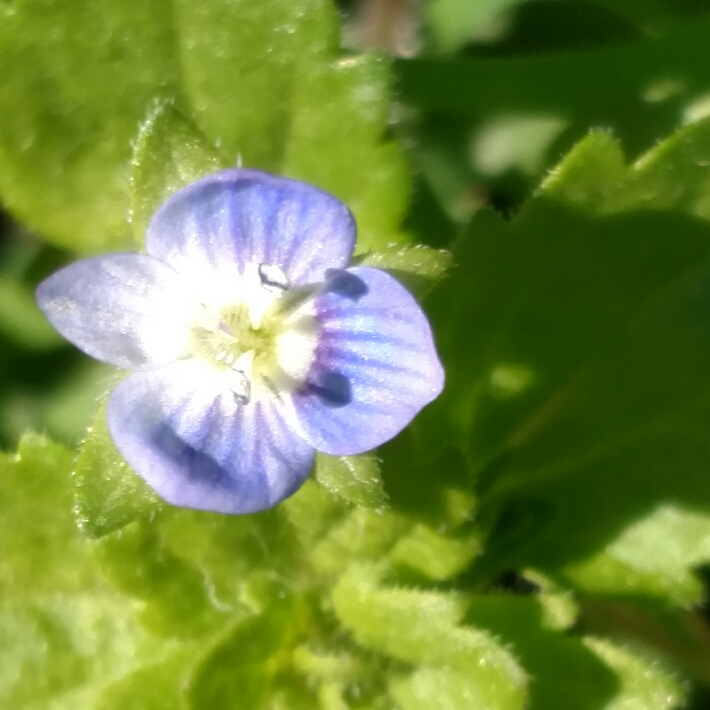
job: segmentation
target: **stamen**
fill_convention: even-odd
[[[268,290],[274,292],[282,292],[290,289],[290,282],[287,276],[279,266],[270,264],[263,263],[258,265],[258,273],[262,286]]]
[[[233,396],[235,403],[239,405],[244,405],[249,404],[252,394],[252,386],[251,381],[254,359],[255,355],[254,351],[249,351],[239,356],[236,361],[227,372],[227,386]]]
[[[233,395],[235,402],[240,405],[245,405],[249,403],[251,398],[251,382],[242,370],[231,368],[228,372],[228,386]]]

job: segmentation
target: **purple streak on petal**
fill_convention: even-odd
[[[177,272],[150,256],[132,253],[119,253],[85,259],[65,267],[42,282],[37,289],[38,304],[54,327],[68,340],[94,358],[128,369],[142,369],[161,366],[183,355],[192,323],[201,307]]]
[[[292,397],[300,434],[319,451],[337,455],[357,454],[372,449],[390,439],[403,429],[424,406],[437,397],[443,387],[444,373],[437,356],[428,322],[416,301],[394,278],[379,270],[367,268],[354,268],[331,276],[327,290],[315,299],[317,316],[322,324],[315,362],[305,386]]]
[[[323,281],[326,269],[346,267],[354,248],[356,228],[352,215],[345,205],[331,195],[305,183],[252,170],[239,169],[220,172],[186,187],[168,199],[155,214],[149,226],[146,243],[148,252],[181,272],[195,269],[202,280],[210,270],[223,269],[228,265],[242,273],[245,263],[250,262],[274,264],[282,268],[294,285]]]
[[[176,362],[156,372],[135,374],[122,381],[109,397],[107,419],[112,438],[127,461],[165,500],[174,505],[231,514],[253,513],[271,507],[290,495],[305,481],[312,467],[314,452],[285,422],[280,400],[256,401],[236,408],[225,400],[223,374],[195,359]]]

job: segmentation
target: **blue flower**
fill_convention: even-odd
[[[356,228],[352,213],[335,197],[304,183],[249,170],[228,170],[191,184],[168,199],[154,214],[146,235],[146,253],[115,253],[82,260],[55,273],[37,288],[38,303],[55,329],[93,358],[133,371],[110,394],[107,407],[108,430],[126,461],[166,500],[175,505],[235,514],[267,509],[293,493],[309,475],[316,450],[337,456],[365,452],[396,436],[443,388],[443,375],[428,322],[413,297],[390,275],[374,268],[347,267],[354,249]]]

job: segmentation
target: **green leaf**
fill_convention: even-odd
[[[635,152],[652,143],[662,131],[668,131],[691,102],[710,89],[704,70],[710,57],[706,39],[710,21],[706,15],[693,21],[664,28],[663,32],[645,34],[636,41],[617,43],[572,51],[537,52],[505,57],[455,58],[422,57],[396,60],[395,64],[396,88],[407,103],[427,112],[477,119],[521,114],[565,118],[583,131],[594,125],[611,126]],[[665,101],[653,101],[653,90],[663,81],[671,89]]]
[[[172,650],[171,642],[151,640],[133,621],[134,607],[104,585],[86,542],[74,524],[72,512],[71,452],[38,436],[29,434],[21,440],[17,454],[0,456],[0,598],[0,705],[25,710],[51,707],[60,710],[93,706],[93,701],[103,688],[145,662],[155,663]]]
[[[378,449],[383,479],[389,498],[389,508],[415,521],[419,521],[444,532],[456,529],[470,521],[474,514],[476,502],[471,486],[471,480],[466,461],[460,452],[453,448],[441,448],[446,441],[442,438],[430,443],[429,436],[440,435],[438,431],[434,433],[426,424],[429,420],[420,414],[415,426],[407,428],[399,435]],[[418,426],[419,422],[425,423],[423,429]],[[431,476],[433,470],[437,475]]]
[[[271,0],[267,2],[240,0],[233,2],[213,1],[197,5],[189,0],[174,0],[178,40],[182,60],[184,90],[199,125],[231,164],[240,156],[244,164],[274,171],[279,168],[295,95],[294,78],[302,65],[317,64],[327,60],[337,47],[337,16],[331,3],[326,0]]]
[[[616,686],[615,674],[577,638],[562,634],[545,627],[545,618],[542,605],[536,597],[492,594],[472,598],[466,616],[466,621],[488,631],[515,653],[531,678],[527,706],[532,710],[562,710],[573,707],[582,710],[597,710],[614,697]]]
[[[460,625],[465,609],[463,601],[452,595],[379,586],[377,574],[371,566],[355,565],[342,576],[333,590],[334,609],[343,625],[351,632],[358,643],[400,661],[463,674],[492,708],[519,708],[523,707],[526,676],[514,658],[487,633],[476,628]]]
[[[107,364],[88,360],[79,355],[81,365],[61,380],[56,388],[52,389],[40,402],[41,416],[40,422],[54,438],[60,441],[78,444],[87,436],[87,428],[93,420],[98,403],[106,397],[106,385],[115,379],[115,368]],[[70,356],[76,359],[77,353],[72,352]]]
[[[472,707],[484,707],[493,710],[505,710],[526,707],[519,697],[511,697],[469,675],[446,668],[434,668],[424,667],[417,670],[408,677],[394,680],[390,685],[390,694],[403,710],[466,710]]]
[[[330,576],[340,574],[355,561],[377,562],[386,555],[397,541],[410,530],[411,524],[406,518],[388,511],[378,511],[366,508],[356,508],[330,528],[312,550],[310,560],[318,572]]]
[[[496,16],[519,4],[523,0],[480,0],[474,3],[463,0],[432,0],[426,7],[426,16],[437,48],[449,52],[454,52],[471,40],[478,29],[485,30],[486,25],[494,20]]]
[[[579,562],[572,563],[561,570],[561,574],[570,582],[592,593],[618,595],[655,595],[667,598],[680,606],[687,606],[704,597],[703,584],[691,570],[710,561],[710,515],[698,513],[665,503],[648,514],[636,520],[623,530],[603,549]]]
[[[528,706],[532,710],[548,710],[574,708],[593,710],[600,708],[672,708],[681,706],[685,694],[680,684],[656,662],[646,659],[642,653],[629,649],[623,649],[611,642],[592,637],[581,638],[557,633],[545,627],[544,603],[542,597],[517,597],[509,595],[489,595],[472,598],[466,617],[467,622],[489,630],[506,643],[520,659],[533,680],[530,684]]]
[[[284,501],[282,505],[287,518],[296,531],[302,543],[306,547],[324,535],[329,528],[345,514],[345,505],[331,494],[325,487],[317,485],[314,480],[308,479],[304,484],[294,495]]]
[[[290,651],[306,619],[303,615],[304,611],[293,599],[287,597],[265,614],[244,620],[231,629],[210,649],[196,669],[188,689],[190,706],[196,708],[259,708],[270,694],[274,676],[284,668]]]
[[[0,611],[0,648],[3,652],[3,659],[0,663],[0,699],[6,707],[25,707],[38,700],[70,690],[84,681],[88,664],[72,643],[69,629],[59,623],[57,617],[37,608],[27,609],[4,606]],[[34,676],[30,682],[21,676],[29,671]]]
[[[130,217],[136,246],[140,248],[143,244],[147,226],[154,212],[168,197],[179,189],[222,168],[217,151],[209,144],[199,130],[177,111],[170,102],[157,105],[141,125],[135,142],[132,160]]]
[[[356,217],[358,224],[357,252],[377,251],[409,240],[398,231],[409,200],[410,186],[410,173],[404,154],[399,145],[393,142],[382,143],[389,106],[389,65],[384,59],[369,55],[341,60],[335,63],[308,66],[297,76],[293,101],[293,116],[288,136],[283,171],[287,175],[311,182],[331,192],[347,204]]]
[[[704,617],[694,611],[686,611],[671,607],[663,599],[657,600],[622,599],[587,595],[581,606],[581,624],[592,638],[614,639],[638,655],[640,660],[662,672],[666,669],[682,670],[684,674],[706,686],[710,680],[710,637]],[[680,681],[680,676],[675,672],[671,680]]]
[[[619,680],[619,686],[614,698],[605,706],[605,710],[646,710],[650,708],[661,710],[685,707],[686,691],[678,680],[670,672],[665,672],[652,660],[647,659],[607,640],[588,636],[584,641],[585,645],[597,655],[616,673]]]
[[[409,171],[401,148],[383,138],[387,127],[389,77],[387,62],[367,57],[338,61],[338,16],[330,0],[239,0],[230,3],[214,0],[196,6],[186,0],[110,3],[87,12],[81,2],[61,3],[54,0],[21,0],[0,26],[0,58],[7,69],[0,81],[0,106],[7,107],[0,125],[0,192],[7,207],[53,243],[85,253],[134,246],[125,217],[132,203],[134,230],[140,240],[149,215],[161,198],[190,179],[220,166],[240,163],[309,180],[345,200],[358,217],[363,250],[407,240],[398,231],[409,197]],[[136,143],[133,166],[129,165],[134,128],[150,113]],[[132,168],[131,189],[125,176]]]
[[[488,212],[476,216],[455,255],[460,266],[429,301],[442,358],[448,364],[446,394],[425,411],[426,422],[438,436],[458,437],[480,467],[518,437],[526,440],[533,433],[519,427],[554,393],[564,387],[583,362],[599,356],[610,347],[629,318],[657,292],[671,285],[708,255],[707,227],[681,215],[630,213],[604,218],[587,218],[563,206],[538,198],[510,225]],[[433,424],[447,411],[452,424],[448,433]],[[684,234],[682,239],[668,239],[671,233]]]
[[[5,600],[21,600],[39,593],[56,593],[81,589],[87,582],[87,552],[74,526],[72,512],[72,491],[70,479],[71,453],[62,447],[36,435],[24,436],[15,455],[0,454],[0,500],[3,512],[0,518],[0,596]],[[71,559],[73,564],[67,565],[67,559]]]
[[[706,169],[710,156],[710,120],[704,119],[681,129],[636,161],[633,165],[626,167],[621,145],[609,134],[599,131],[592,132],[575,147],[543,183],[540,189],[541,194],[581,208],[591,214],[601,215],[641,209],[656,210],[676,210],[710,220],[710,179]]]
[[[477,532],[456,536],[440,534],[429,527],[421,524],[414,527],[410,533],[397,542],[390,555],[390,561],[396,565],[403,565],[418,572],[435,581],[444,581],[464,571],[482,550],[481,540]]]
[[[178,67],[171,22],[164,21],[172,13],[169,0],[140,0],[92,5],[88,10],[83,1],[23,0],[13,5],[13,12],[4,14],[0,28],[0,62],[5,69],[0,85],[0,106],[4,106],[0,132],[0,188],[5,206],[57,245],[84,251],[98,251],[109,248],[121,248],[130,243],[125,218],[128,202],[127,186],[124,174],[130,157],[130,141],[151,97],[173,94],[177,85]]]
[[[706,482],[706,424],[709,404],[707,285],[710,281],[710,226],[698,218],[707,190],[693,178],[698,164],[706,160],[705,137],[709,125],[705,122],[684,129],[627,169],[616,145],[605,133],[592,134],[566,158],[519,215],[508,224],[488,213],[478,214],[454,252],[457,268],[428,301],[443,360],[447,363],[447,387],[443,396],[422,413],[419,429],[431,450],[450,444],[463,450],[479,480],[481,524],[490,531],[486,554],[475,560],[476,574],[484,578],[510,567],[533,567],[604,593],[662,595],[677,605],[697,600],[700,588],[689,569],[707,560],[707,551],[686,544],[710,513],[710,499]],[[672,564],[670,551],[654,566],[640,560],[664,535],[688,552]],[[678,525],[669,529],[657,516],[646,526],[638,521],[674,501]],[[670,193],[669,172],[681,185]],[[656,195],[665,197],[658,210]]]
[[[147,603],[141,618],[146,627],[154,633],[170,636],[192,636],[203,633],[217,622],[219,614],[212,604],[202,576],[199,571],[171,552],[155,527],[136,520],[114,534],[103,537],[93,550],[99,565],[110,582],[121,592]]]
[[[75,463],[73,476],[76,500],[75,511],[77,521],[81,529],[88,537],[99,538],[121,528],[137,518],[151,518],[163,508],[164,504],[147,484],[131,469],[117,450],[107,431],[105,401],[95,415]]]
[[[282,596],[288,588],[293,576],[304,563],[302,551],[281,507],[255,514],[240,516],[228,516],[198,511],[172,509],[157,521],[158,532],[165,552],[179,558],[192,569],[188,573],[194,576],[196,570],[203,580],[213,606],[225,613],[243,613],[246,608],[255,613],[264,612],[269,605]]]
[[[413,294],[420,298],[427,294],[436,284],[444,278],[451,265],[451,255],[448,251],[434,249],[421,245],[413,245],[404,247],[392,246],[380,251],[366,253],[354,261],[359,265],[382,269],[390,273],[403,283]]]
[[[331,494],[349,503],[359,506],[378,509],[386,505],[386,496],[380,475],[378,460],[376,454],[364,454],[357,456],[331,456],[323,454],[317,454],[314,473],[316,481]]]
[[[0,277],[0,331],[19,344],[30,349],[43,349],[55,347],[62,341],[56,332],[49,324],[37,306],[33,293],[23,284],[14,279]]]
[[[91,708],[107,686],[132,673],[137,666],[156,663],[174,650],[172,644],[149,637],[133,622],[133,608],[122,599],[106,590],[96,589],[86,593],[58,594],[17,604],[2,603],[0,609],[0,701],[4,707],[31,710],[50,707],[59,710],[71,710],[78,707]]]
[[[184,677],[188,676],[196,661],[197,649],[188,643],[162,663],[147,664],[106,687],[97,699],[95,710],[155,710],[172,710],[183,707],[184,690],[182,686]]]
[[[622,147],[610,132],[597,130],[591,132],[571,149],[540,186],[539,193],[570,205],[582,208],[593,214],[603,214],[615,211],[611,206],[616,203],[628,183],[629,173]]]

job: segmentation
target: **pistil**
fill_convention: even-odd
[[[264,384],[274,392],[289,391],[301,385],[310,367],[317,337],[317,324],[310,314],[302,312],[301,307],[308,302],[314,291],[311,287],[293,289],[282,269],[274,265],[263,263],[249,270],[252,278],[247,278],[249,287],[243,290],[244,301],[222,309],[215,323],[201,324],[194,329],[194,353],[225,370],[228,389],[237,405],[246,405],[253,399],[255,387]]]

